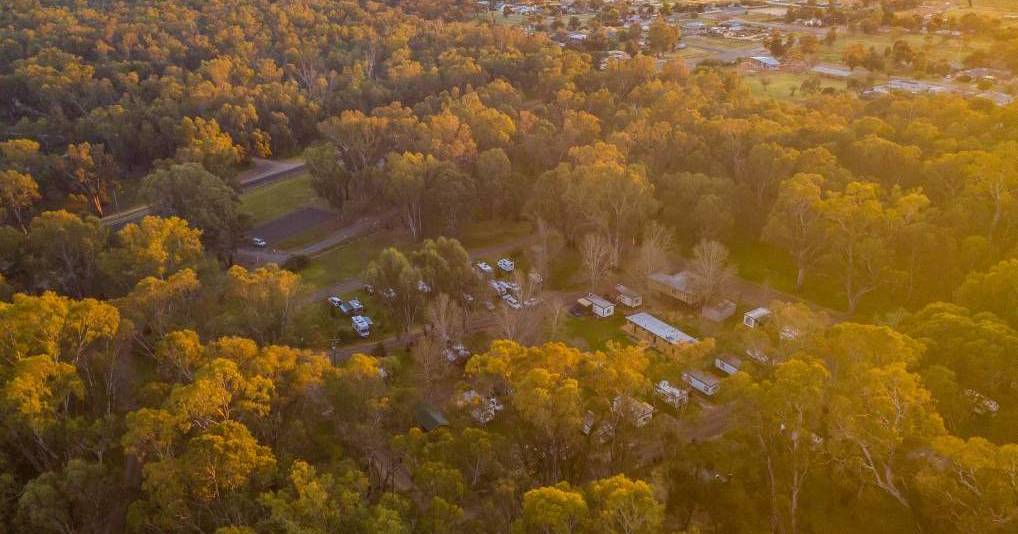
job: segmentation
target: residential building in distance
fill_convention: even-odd
[[[673,298],[691,306],[697,304],[697,294],[695,286],[695,275],[687,270],[671,275],[663,273],[655,273],[650,275],[649,278],[652,289],[666,296]]]

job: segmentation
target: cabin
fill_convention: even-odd
[[[670,297],[690,306],[697,304],[697,294],[694,274],[688,271],[684,271],[671,275],[663,273],[654,273],[649,276],[651,288],[663,295]]]
[[[438,409],[433,406],[424,404],[418,407],[416,411],[415,416],[418,426],[427,433],[438,428],[448,426],[448,421],[444,415]]]
[[[685,405],[688,401],[689,395],[688,390],[674,386],[668,380],[660,380],[655,386],[655,392],[661,400],[677,409]]]
[[[714,361],[714,364],[716,368],[728,375],[732,375],[738,372],[742,366],[742,360],[735,356],[730,354],[723,354],[716,357]]]
[[[629,336],[639,341],[646,342],[652,348],[667,355],[675,355],[683,345],[696,342],[695,338],[645,312],[626,316],[626,322],[622,328]]]
[[[617,284],[614,288],[615,292],[615,299],[617,302],[630,308],[636,308],[642,305],[642,296],[638,293],[627,287],[621,284]]]
[[[764,324],[764,323],[771,314],[770,310],[764,307],[757,307],[745,313],[743,319],[743,324],[750,328],[756,328]]]
[[[590,308],[593,314],[598,317],[605,318],[612,316],[614,313],[614,304],[610,301],[592,293],[589,293],[585,298],[590,304]]]
[[[707,396],[712,396],[716,394],[720,386],[720,380],[716,377],[700,370],[691,370],[683,373],[682,377],[685,382],[698,391]]]

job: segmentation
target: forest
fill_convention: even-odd
[[[1018,107],[954,95],[887,95],[866,99],[847,91],[823,91],[792,100],[755,97],[736,69],[658,60],[651,54],[601,64],[603,54],[560,46],[545,35],[487,21],[478,3],[464,0],[4,0],[0,19],[0,532],[431,533],[777,533],[866,532],[1007,533],[1018,528]],[[483,291],[464,240],[466,227],[524,221],[537,230],[529,267],[548,278],[558,258],[573,255],[592,289],[621,273],[644,276],[667,267],[669,257],[691,257],[707,305],[738,277],[776,256],[789,268],[794,302],[776,303],[767,327],[698,339],[667,355],[640,343],[579,347],[554,327],[562,310],[492,312],[500,327],[465,361],[451,365],[446,349],[485,314],[460,298]],[[301,158],[320,200],[350,219],[383,213],[411,246],[386,248],[363,267],[400,344],[335,358],[335,323],[294,265],[242,265],[236,251],[249,244],[252,221],[241,209],[239,175],[257,159]],[[645,422],[634,413],[662,376],[680,384],[684,370],[713,363],[715,354],[748,344],[770,353],[770,364],[751,366],[725,379],[720,396]],[[107,218],[143,203],[151,215],[117,228]],[[421,421],[438,406],[449,420],[435,428]],[[492,418],[477,416],[481,404],[498,407]],[[716,416],[723,430],[701,434]]]

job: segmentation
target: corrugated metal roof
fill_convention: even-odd
[[[696,342],[695,338],[645,312],[642,312],[625,317],[628,321],[650,332],[656,336],[664,339],[673,344],[680,343],[691,343]]]

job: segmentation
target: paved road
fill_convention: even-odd
[[[298,160],[276,161],[252,158],[252,167],[240,173],[237,177],[237,181],[240,185],[242,190],[249,190],[291,177],[301,172],[305,167],[305,162]],[[118,229],[126,225],[137,221],[150,214],[149,206],[142,205],[103,217],[101,223],[114,229]]]
[[[257,266],[271,263],[282,264],[294,256],[301,256],[312,257],[322,253],[345,242],[369,233],[378,229],[384,220],[391,216],[393,212],[387,212],[382,214],[360,218],[352,224],[342,228],[320,240],[298,249],[281,251],[276,249],[258,248],[251,246],[247,246],[237,249],[238,262],[250,266]]]

